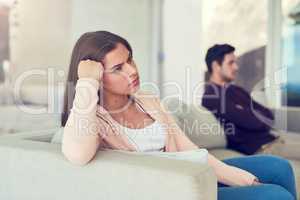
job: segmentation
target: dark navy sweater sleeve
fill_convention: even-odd
[[[255,153],[262,145],[274,140],[276,138],[269,132],[271,125],[271,123],[265,121],[272,121],[274,118],[273,113],[267,108],[252,99],[248,93],[243,89],[233,85],[224,86],[220,86],[213,83],[210,83],[205,86],[205,90],[202,99],[202,105],[212,112],[221,123],[222,124],[226,135],[227,143],[227,147],[249,155]]]
[[[235,125],[244,129],[256,131],[265,131],[270,129],[268,125],[261,121],[252,111],[250,104],[247,105],[247,102],[243,101],[239,92],[236,88],[230,87],[225,90],[226,91],[224,95],[219,91],[220,97],[212,98],[207,99],[203,97],[202,104],[203,106],[212,111],[213,111],[217,118],[225,119],[235,124]],[[206,90],[209,92],[205,95],[214,95],[212,90]],[[256,107],[259,107],[259,104],[255,104]]]
[[[271,120],[274,120],[274,115],[270,109],[262,105],[256,101],[252,98],[251,97],[247,91],[246,91],[242,88],[238,86],[232,85],[231,87],[236,89],[240,94],[244,96],[245,97],[241,100],[244,101],[246,106],[247,106],[253,111],[257,111],[261,113],[263,115]]]

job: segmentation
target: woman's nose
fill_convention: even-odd
[[[127,63],[125,63],[125,66],[126,72],[129,76],[130,77],[134,75],[136,75],[137,71],[135,67]]]

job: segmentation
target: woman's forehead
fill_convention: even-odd
[[[130,52],[129,51],[123,44],[119,43],[120,44],[117,44],[115,49],[114,49],[108,53],[106,55],[104,58],[104,64],[107,69],[109,69],[116,65],[123,63],[127,61],[129,56],[130,56]]]

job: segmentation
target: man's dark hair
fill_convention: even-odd
[[[207,65],[209,74],[213,73],[212,72],[212,64],[215,60],[218,64],[222,65],[222,64],[224,60],[225,55],[231,53],[235,51],[235,48],[232,46],[228,44],[215,44],[215,45],[208,49],[208,50],[205,57],[205,61]]]

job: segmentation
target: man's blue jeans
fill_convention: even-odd
[[[267,199],[276,200],[295,200],[297,195],[296,190],[294,173],[292,168],[290,164],[287,160],[277,156],[267,155],[254,155],[244,157],[234,158],[223,160],[227,164],[238,167],[247,171],[258,177],[258,178],[262,184],[253,186],[233,187],[229,187],[220,183],[218,185],[218,200],[269,200]]]

